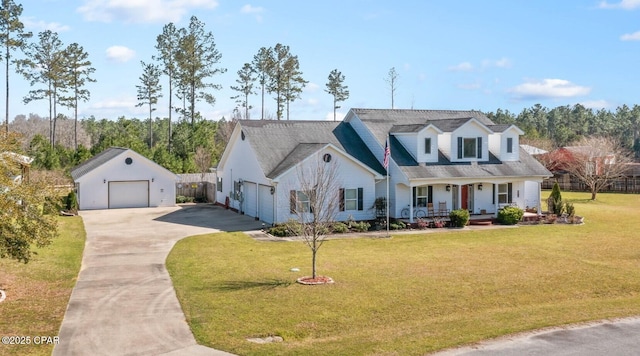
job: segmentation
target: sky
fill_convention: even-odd
[[[216,98],[215,106],[200,102],[196,108],[207,119],[229,118],[237,105],[230,97],[238,94],[229,87],[236,85],[237,73],[263,47],[272,47],[279,43],[289,46],[291,53],[297,56],[304,79],[308,82],[299,99],[290,105],[292,120],[333,120],[333,98],[325,91],[328,75],[334,68],[343,73],[350,95],[346,101],[339,103],[338,118],[342,118],[350,108],[391,108],[391,92],[387,82],[389,70],[394,67],[398,75],[394,104],[397,109],[435,109],[495,111],[501,109],[517,113],[538,103],[546,107],[581,104],[589,108],[614,110],[619,106],[640,104],[640,0],[432,0],[418,1],[334,0],[312,1],[278,0],[249,2],[225,0],[13,0],[24,8],[21,20],[34,35],[46,30],[57,32],[64,45],[77,43],[85,49],[96,71],[93,75],[97,82],[86,85],[92,99],[79,105],[79,117],[148,119],[148,106],[136,107],[143,61],[149,63],[156,54],[156,39],[165,24],[174,23],[177,28],[187,27],[191,16],[196,16],[214,36],[217,48],[222,57],[218,66],[228,71],[210,78],[210,82],[221,85],[223,89],[211,92]],[[24,104],[22,99],[30,91],[29,83],[12,70],[10,74],[10,116],[35,114],[48,117],[48,103],[44,100]],[[164,97],[160,98],[154,117],[168,117],[168,84],[164,76],[162,81]],[[260,118],[260,95],[251,95],[251,118]],[[276,105],[273,96],[266,95],[265,110],[275,117]],[[60,108],[58,112],[72,117],[72,110]]]

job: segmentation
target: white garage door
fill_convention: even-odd
[[[256,183],[246,182],[245,180],[243,189],[244,197],[244,204],[243,206],[245,214],[252,217],[257,217],[257,187]]]
[[[149,207],[149,181],[115,181],[113,182],[109,181],[109,208],[128,208]]]

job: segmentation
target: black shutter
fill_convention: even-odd
[[[482,137],[478,137],[477,140],[477,157],[478,159],[482,159]]]
[[[512,183],[508,183],[508,203],[512,203]]]
[[[294,190],[290,190],[290,213],[292,214],[296,213],[296,191]]]
[[[357,209],[361,211],[363,210],[363,188],[358,188],[357,193],[358,194],[357,199]]]
[[[344,199],[345,197],[345,193],[344,188],[340,188],[339,191],[339,211],[344,211],[345,209],[345,203]]]
[[[428,203],[433,203],[433,186],[429,185],[428,188]]]
[[[412,190],[412,200],[413,206],[414,208],[417,204],[416,189],[416,187],[413,187]]]
[[[458,159],[462,159],[463,155],[463,139],[462,137],[458,137],[458,155],[457,153]]]

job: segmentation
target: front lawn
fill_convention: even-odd
[[[52,355],[53,345],[36,345],[35,337],[57,337],[80,267],[85,240],[84,226],[80,217],[60,217],[59,222],[59,237],[55,239],[50,246],[34,249],[37,253],[28,264],[20,263],[14,260],[0,259],[0,288],[6,292],[7,296],[6,300],[0,304],[0,336],[19,336],[30,337],[30,345],[8,345],[0,344],[0,355]]]
[[[167,266],[188,321],[199,343],[238,354],[303,354],[307,355],[382,354],[416,355],[516,332],[555,325],[640,314],[640,240],[637,236],[640,195],[599,194],[596,202],[587,201],[589,194],[563,193],[563,197],[574,202],[577,215],[585,216],[586,225],[542,225],[479,231],[447,231],[418,235],[398,235],[390,239],[360,238],[327,241],[319,251],[318,271],[336,280],[334,285],[304,286],[294,283],[296,278],[310,273],[310,251],[302,242],[257,242],[241,233],[223,233],[190,237],[179,242],[169,256]],[[285,342],[262,345],[247,342],[245,338],[281,335]],[[299,267],[301,272],[290,272],[291,267]]]

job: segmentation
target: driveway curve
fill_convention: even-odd
[[[176,242],[188,236],[224,231],[247,231],[260,229],[262,224],[249,217],[233,213],[213,205],[190,205],[175,207],[81,211],[87,235],[81,269],[59,332],[60,343],[54,347],[53,355],[228,355],[231,354],[198,345],[186,321],[165,265],[166,258]]]

